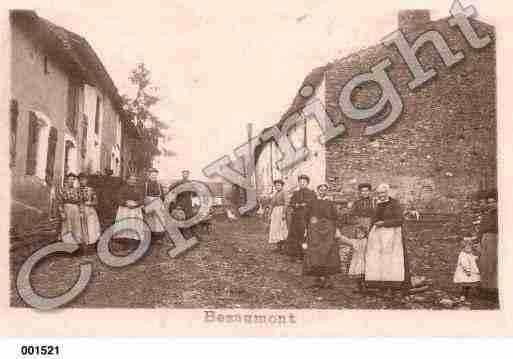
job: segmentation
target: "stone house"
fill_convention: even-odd
[[[129,158],[135,144],[129,144],[137,139],[137,131],[124,113],[120,96],[111,78],[93,49],[85,39],[80,36],[38,16],[33,10],[11,10],[9,18],[10,42],[10,142],[10,159],[12,204],[11,209],[12,226],[22,226],[48,214],[52,189],[62,183],[64,175],[69,172],[97,173],[107,168],[114,170],[114,175],[121,176],[127,172]]]
[[[323,104],[330,118],[336,123],[343,123],[346,129],[344,133],[328,142],[323,148],[311,148],[308,141],[316,137],[319,129],[315,120],[306,120],[307,126],[299,129],[312,155],[292,173],[279,173],[274,162],[281,157],[274,141],[263,142],[256,150],[257,166],[256,174],[258,194],[263,195],[269,193],[273,178],[284,178],[290,190],[296,185],[296,172],[304,172],[312,177],[312,188],[322,182],[328,183],[331,192],[336,196],[351,200],[356,197],[358,182],[370,182],[375,186],[384,181],[391,185],[393,194],[405,204],[426,212],[459,212],[470,194],[496,186],[497,163],[496,136],[496,64],[494,27],[474,19],[469,19],[478,36],[490,35],[492,42],[481,50],[472,48],[458,29],[449,25],[447,18],[431,22],[428,10],[407,10],[399,12],[399,28],[410,43],[429,30],[438,30],[453,52],[462,51],[466,58],[451,68],[446,66],[432,44],[424,45],[416,54],[424,69],[434,68],[437,73],[436,77],[413,91],[408,87],[412,74],[395,46],[375,45],[313,70],[304,80],[303,85],[313,86],[315,94]],[[366,72],[386,58],[393,64],[386,71],[403,101],[403,110],[396,122],[381,133],[371,136],[365,135],[365,127],[381,121],[390,109],[386,109],[367,121],[350,120],[340,109],[339,99],[342,89],[353,77]],[[379,85],[368,81],[351,92],[351,100],[356,108],[370,108],[380,100],[381,92]],[[288,115],[301,110],[306,100],[298,94],[278,125],[278,128]],[[297,129],[292,129],[290,136],[295,137]]]

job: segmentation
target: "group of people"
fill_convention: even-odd
[[[115,196],[117,208],[115,222],[119,224],[113,238],[123,241],[127,244],[137,240],[142,240],[144,231],[143,226],[147,225],[151,232],[152,240],[159,241],[165,236],[166,230],[163,224],[156,214],[144,212],[144,206],[159,198],[164,202],[166,194],[180,185],[189,181],[189,170],[182,171],[182,179],[170,185],[166,192],[158,180],[158,170],[153,168],[148,171],[147,178],[142,185],[135,174],[130,174]],[[82,244],[82,254],[90,254],[95,250],[94,246],[101,235],[101,228],[97,210],[98,201],[96,193],[93,187],[89,185],[87,175],[81,172],[78,176],[73,173],[68,173],[65,178],[64,185],[56,194],[59,213],[61,220],[61,237],[64,242]],[[190,219],[193,215],[192,192],[180,192],[170,204],[169,210],[172,216],[180,220]]]
[[[341,271],[341,262],[339,252],[339,241],[353,247],[353,253],[348,274],[355,278],[358,285],[356,291],[363,292],[370,288],[383,289],[386,296],[391,296],[394,290],[405,290],[409,284],[409,272],[403,227],[403,211],[398,201],[389,195],[390,189],[389,185],[384,183],[377,187],[377,202],[371,198],[372,185],[363,182],[358,186],[360,198],[353,205],[349,214],[357,223],[352,236],[342,235],[344,227],[349,223],[340,220],[341,216],[336,203],[327,195],[328,187],[325,183],[317,186],[317,194],[309,188],[310,178],[301,174],[298,178],[299,189],[293,192],[289,202],[286,198],[283,180],[274,181],[275,190],[271,202],[271,219],[269,235],[269,242],[276,244],[276,250],[303,263],[303,275],[316,277],[311,287],[332,287],[330,277]]]
[[[342,271],[339,251],[341,243],[352,247],[352,256],[347,274],[355,279],[357,292],[366,293],[370,288],[382,290],[385,296],[392,296],[394,292],[403,292],[411,287],[410,273],[406,245],[406,236],[403,224],[404,212],[398,200],[390,196],[390,185],[383,183],[375,189],[376,199],[371,197],[372,187],[369,183],[358,184],[359,197],[345,213],[341,213],[336,202],[327,196],[328,188],[326,184],[317,185],[317,193],[310,189],[308,176],[301,174],[298,178],[298,187],[288,201],[284,189],[284,181],[278,180],[274,181],[274,193],[270,202],[270,215],[269,242],[276,246],[275,250],[303,263],[303,275],[315,277],[312,287],[332,287],[330,277]],[[462,287],[461,299],[466,300],[472,287],[479,286],[483,294],[490,298],[497,298],[497,191],[493,190],[482,195],[487,208],[483,213],[478,236],[463,238],[462,251],[459,255],[453,281]]]

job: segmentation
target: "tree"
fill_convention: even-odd
[[[130,98],[127,94],[122,96],[124,110],[128,113],[140,137],[140,142],[137,147],[137,151],[133,154],[136,168],[141,170],[151,166],[155,157],[160,155],[167,156],[171,156],[175,154],[163,146],[168,138],[164,133],[169,127],[166,123],[160,120],[152,111],[152,107],[160,101],[158,94],[158,88],[152,84],[150,70],[146,68],[145,64],[141,62],[130,72],[129,78],[130,82],[136,86],[136,93],[134,98]]]

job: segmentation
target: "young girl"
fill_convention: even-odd
[[[454,283],[461,283],[462,289],[460,300],[465,301],[469,294],[470,288],[479,284],[480,278],[479,270],[477,264],[477,256],[473,254],[472,247],[472,237],[465,237],[463,241],[463,248],[459,255],[456,269],[454,275]]]
[[[354,278],[357,284],[357,292],[361,293],[365,292],[364,278],[365,266],[365,250],[367,242],[367,230],[366,226],[357,226],[355,232],[356,238],[348,238],[343,235],[337,230],[337,237],[344,243],[348,244],[353,248],[353,252],[349,269],[348,273],[350,277]]]

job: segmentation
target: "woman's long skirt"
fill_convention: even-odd
[[[156,233],[160,233],[165,231],[165,229],[162,223],[159,219],[157,215],[154,213],[144,213],[144,218],[149,227],[151,232]],[[145,204],[148,204],[156,200],[160,200],[160,197],[146,196],[145,199]]]
[[[118,209],[116,217],[117,230],[113,237],[119,239],[127,239],[142,240],[144,237],[144,229],[146,224],[144,223],[142,209],[141,207],[131,208],[120,206]]]
[[[307,217],[305,211],[300,209],[293,212],[290,216],[290,225],[287,238],[283,245],[284,253],[285,254],[292,257],[297,257],[301,258],[303,256],[303,252],[302,245],[305,241],[305,233],[307,229]]]
[[[497,268],[498,264],[497,248],[498,244],[498,235],[495,233],[484,233],[482,237],[481,243],[481,247],[482,253],[479,260],[479,268],[481,276],[481,288],[489,290],[497,290],[498,288]]]
[[[68,203],[63,204],[63,209],[66,217],[62,224],[61,231],[61,237],[63,242],[68,243],[74,243],[78,244],[82,243],[82,235],[83,233],[79,205]]]
[[[94,207],[90,206],[84,206],[85,221],[87,225],[87,229],[84,234],[87,244],[93,244],[97,242],[101,234],[100,224],[98,216]]]
[[[278,243],[287,239],[288,233],[287,223],[285,219],[285,206],[277,206],[272,209],[271,216],[269,235],[269,243]]]
[[[368,236],[367,247],[365,255],[365,281],[367,286],[374,287],[399,288],[403,287],[408,279],[408,274],[406,256],[406,252],[403,239],[402,227],[377,227],[373,226]]]
[[[339,247],[335,237],[336,226],[333,221],[325,219],[320,219],[315,223],[311,223],[309,228],[307,246],[303,262],[303,274],[314,276],[328,276],[341,272],[341,265],[339,253]]]

